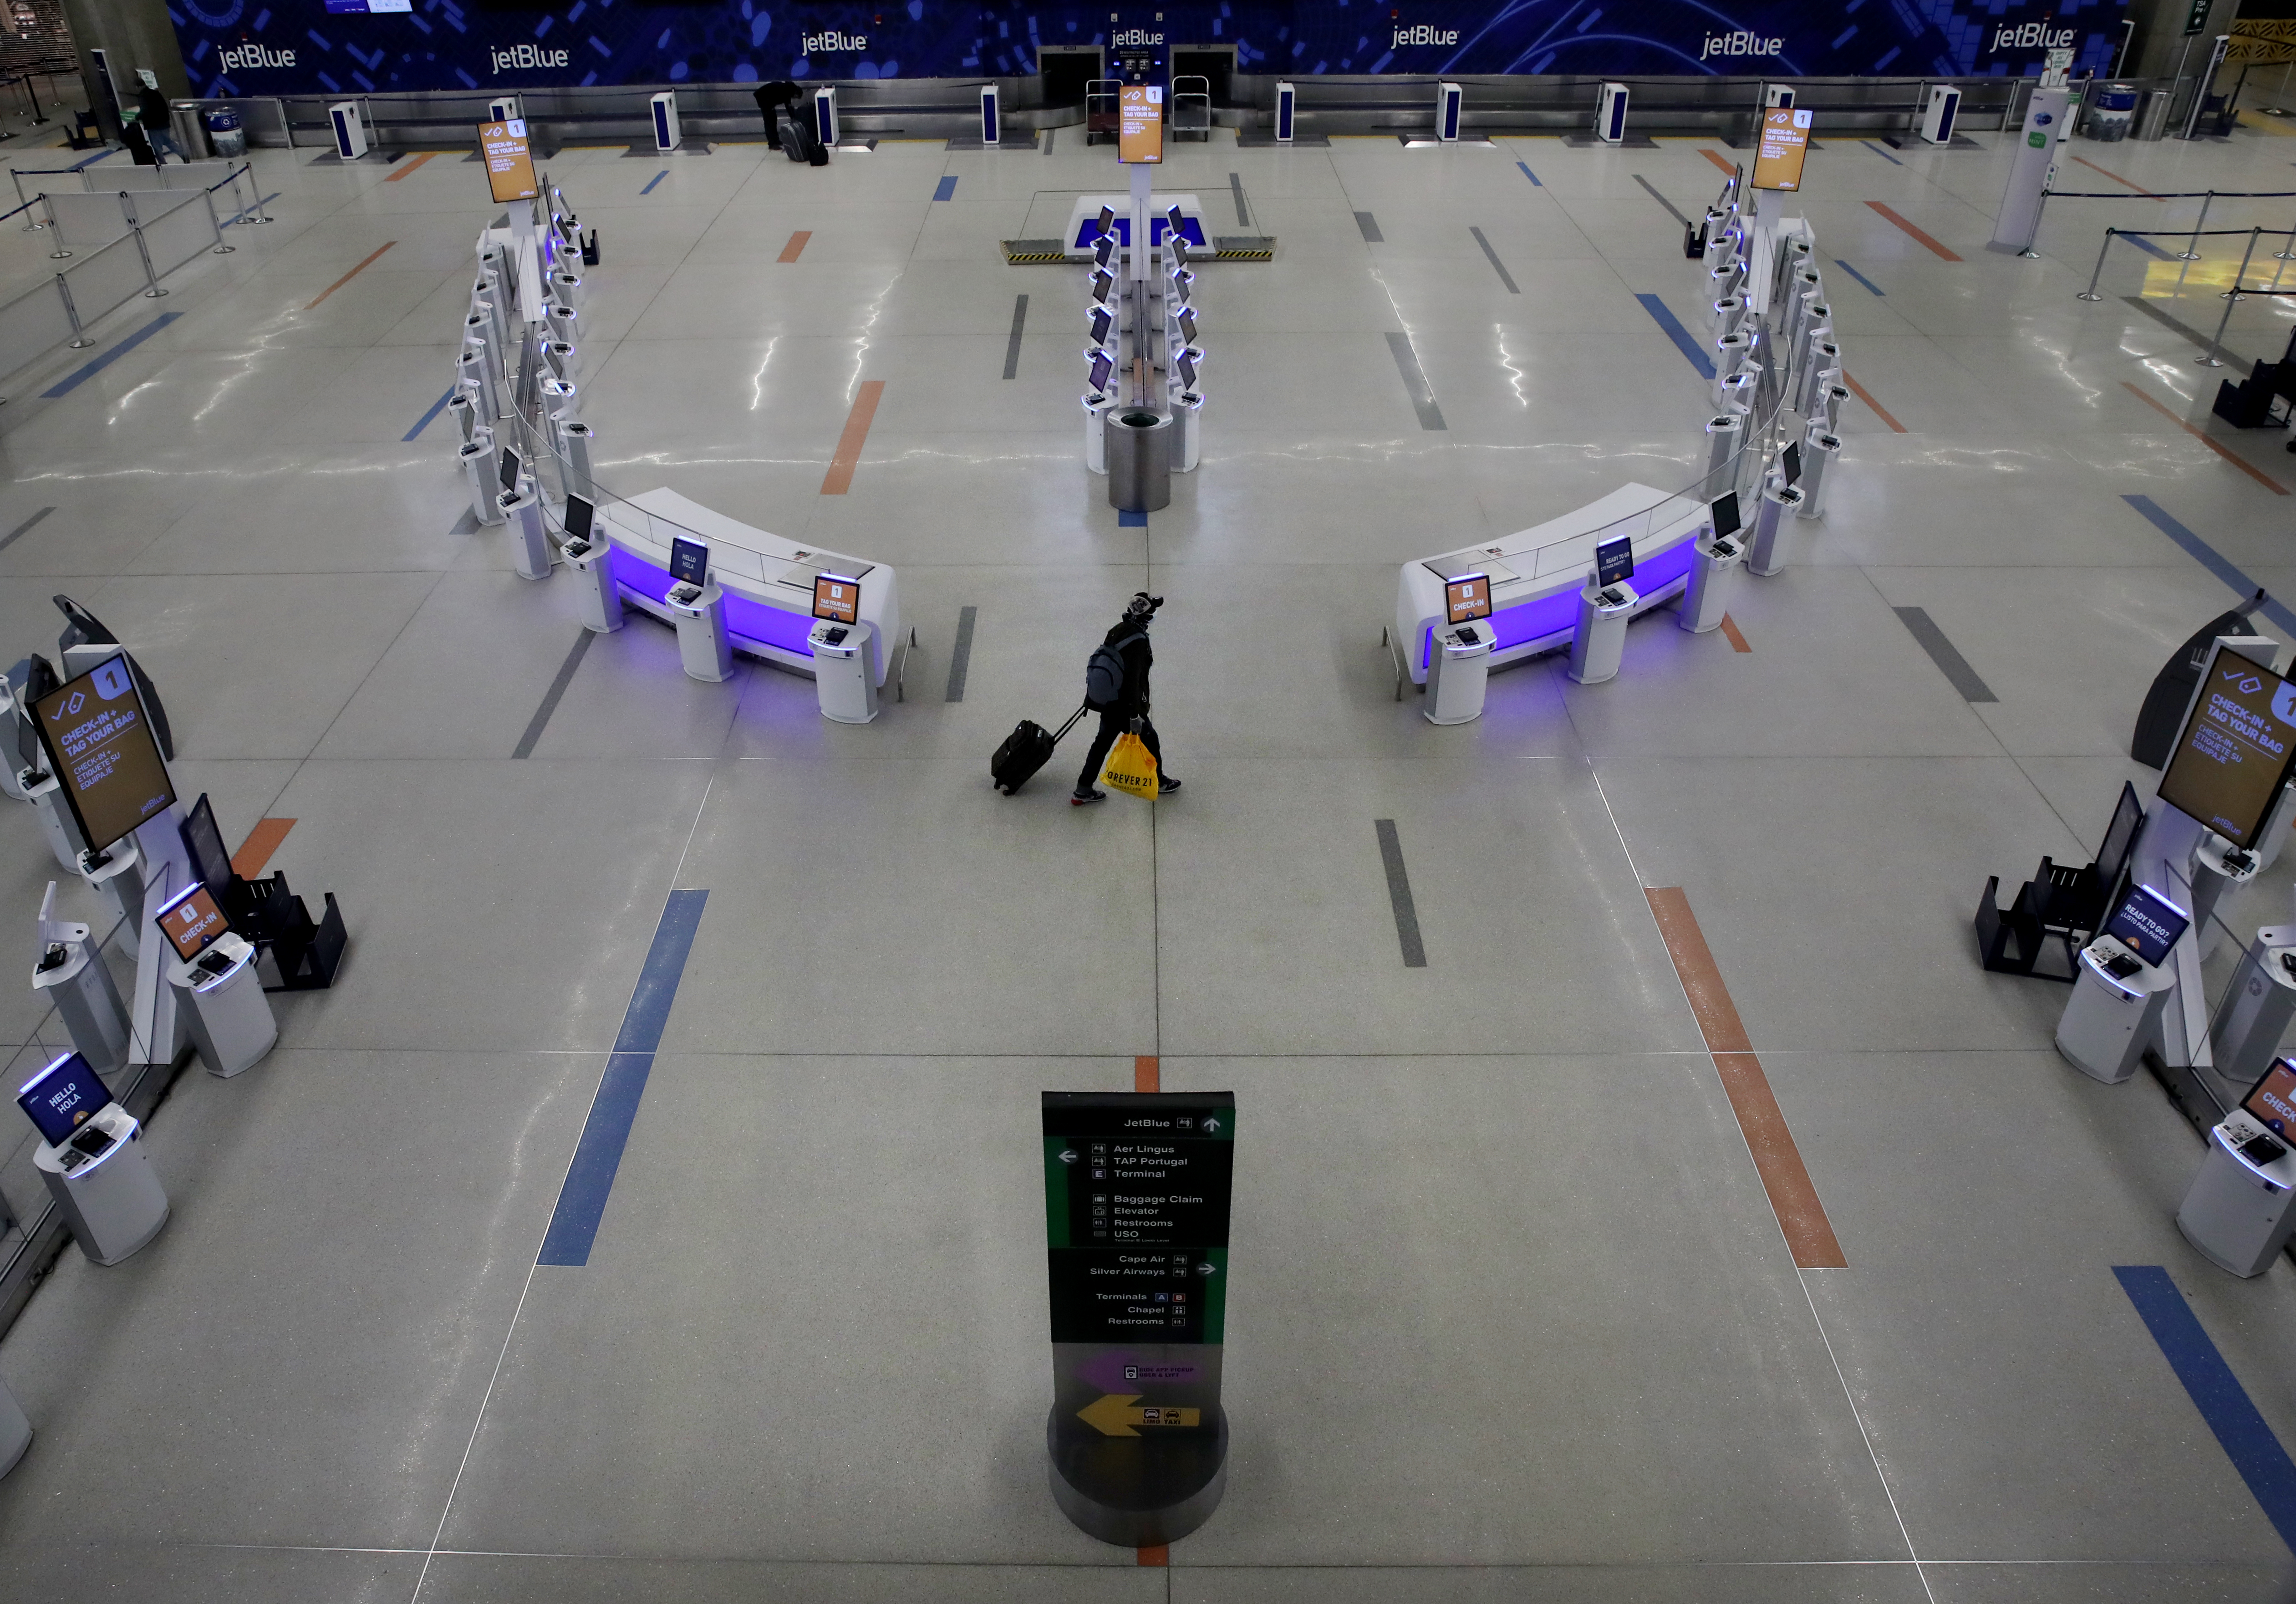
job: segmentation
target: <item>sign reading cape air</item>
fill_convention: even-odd
[[[1025,80],[1039,73],[1038,47],[1233,51],[1238,75],[1362,77],[1389,74],[1792,77],[1928,78],[2039,75],[2052,49],[2073,51],[2072,71],[2108,68],[2128,0],[1390,0],[1386,8],[1330,4],[1328,0],[1166,0],[1136,8],[1067,0],[171,0],[168,8],[198,96],[480,90],[494,75],[520,75],[520,88],[749,85],[782,78],[851,82],[898,78]],[[290,51],[250,45],[254,33],[294,45]]]

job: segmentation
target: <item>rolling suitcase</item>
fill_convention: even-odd
[[[1086,708],[1080,707],[1057,732],[1049,732],[1031,720],[1022,720],[992,757],[991,770],[993,786],[1010,797],[1050,759],[1060,739],[1083,717]]]

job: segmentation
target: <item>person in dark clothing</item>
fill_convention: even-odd
[[[171,152],[187,164],[191,159],[174,140],[169,121],[169,109],[166,95],[153,85],[144,84],[139,87],[136,97],[137,123],[152,153],[155,166],[162,162],[166,152]]]
[[[795,83],[789,80],[773,80],[760,83],[753,93],[753,97],[762,117],[769,146],[776,150],[782,149],[778,124],[777,111],[782,107],[794,104],[800,95]]]
[[[1147,629],[1162,600],[1140,591],[1133,596],[1123,617],[1105,635],[1103,645],[1114,649],[1123,663],[1122,681],[1112,700],[1095,707],[1102,720],[1070,798],[1071,806],[1082,806],[1105,800],[1107,794],[1094,784],[1118,738],[1137,722],[1139,735],[1159,767],[1159,795],[1168,795],[1181,788],[1181,782],[1164,772],[1159,736],[1148,719],[1152,653]],[[1094,706],[1088,679],[1087,707]]]

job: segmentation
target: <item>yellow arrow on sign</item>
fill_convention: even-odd
[[[1139,1394],[1106,1394],[1077,1413],[1078,1418],[1108,1437],[1136,1437],[1140,1434],[1134,1428],[1144,1425],[1154,1427],[1196,1427],[1201,1419],[1199,1409],[1166,1406],[1136,1407]]]

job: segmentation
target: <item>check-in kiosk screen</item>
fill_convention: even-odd
[[[82,1124],[112,1100],[101,1079],[80,1054],[73,1051],[56,1059],[20,1090],[17,1101],[50,1146],[61,1145]]]
[[[1446,580],[1447,622],[1456,624],[1490,617],[1492,610],[1492,597],[1488,575],[1472,574]]]
[[[1106,307],[1096,305],[1090,309],[1089,325],[1091,336],[1095,344],[1104,345],[1114,327],[1113,316]]]
[[[829,574],[818,574],[815,579],[813,613],[814,619],[848,624],[858,622],[859,582],[854,580]]]
[[[2289,1139],[2292,1130],[2296,1130],[2296,1065],[2285,1057],[2276,1061],[2240,1105],[2243,1109],[2282,1139]]]
[[[2104,934],[2113,937],[2149,965],[2160,966],[2189,925],[2189,916],[2151,888],[2142,885],[2132,885],[2106,925]]]
[[[563,520],[564,532],[570,540],[586,541],[592,531],[594,514],[594,505],[586,498],[577,496],[568,496]]]
[[[502,454],[499,473],[501,488],[505,494],[515,492],[522,467],[521,460],[514,450],[505,449]]]
[[[1177,315],[1177,322],[1184,346],[1193,347],[1197,344],[1198,333],[1197,317],[1192,307],[1183,306]]]
[[[176,798],[145,712],[134,687],[125,654],[108,660],[37,700],[33,709],[41,737],[89,847],[101,851],[174,804]]]
[[[1608,586],[1630,578],[1635,571],[1631,536],[1621,536],[1613,539],[1597,543],[1595,550],[1597,580],[1599,585]]]
[[[1097,237],[1112,237],[1117,216],[1111,206],[1104,205],[1100,210],[1095,223]]]
[[[493,202],[500,204],[535,197],[539,190],[532,160],[526,121],[522,118],[479,125],[479,140],[486,164]]]
[[[1160,84],[1124,84],[1119,89],[1119,162],[1125,164],[1160,164],[1163,152],[1163,89]]]
[[[1742,527],[1737,495],[1734,490],[1724,495],[1711,505],[1714,536],[1718,539],[1735,533]]]
[[[190,858],[192,869],[201,881],[211,885],[227,885],[235,873],[207,795],[202,794],[187,811],[180,834]]]
[[[2158,796],[2241,849],[2251,848],[2296,757],[2296,685],[2234,652],[2218,652],[2160,783]]]
[[[196,884],[168,902],[159,910],[155,920],[181,958],[187,962],[197,958],[229,930],[228,923],[204,884]]]
[[[1753,188],[1778,191],[1799,191],[1814,112],[1807,109],[1774,107],[1765,109],[1751,184]]]
[[[1113,276],[1104,268],[1095,268],[1090,278],[1092,297],[1095,304],[1105,305],[1114,282]]]
[[[1091,366],[1088,382],[1089,388],[1095,392],[1105,391],[1113,373],[1113,363],[1104,350],[1095,350],[1092,353]]]
[[[1799,442],[1789,442],[1785,447],[1782,455],[1783,472],[1785,482],[1789,485],[1798,484],[1802,470]]]
[[[705,543],[673,537],[669,569],[674,580],[700,588],[707,585],[708,548]]]
[[[1193,350],[1183,349],[1176,358],[1176,367],[1181,381],[1184,391],[1193,391],[1197,386],[1198,372]]]
[[[1103,233],[1095,241],[1093,251],[1094,259],[1096,265],[1106,268],[1111,263],[1118,248],[1118,240],[1112,233]]]

